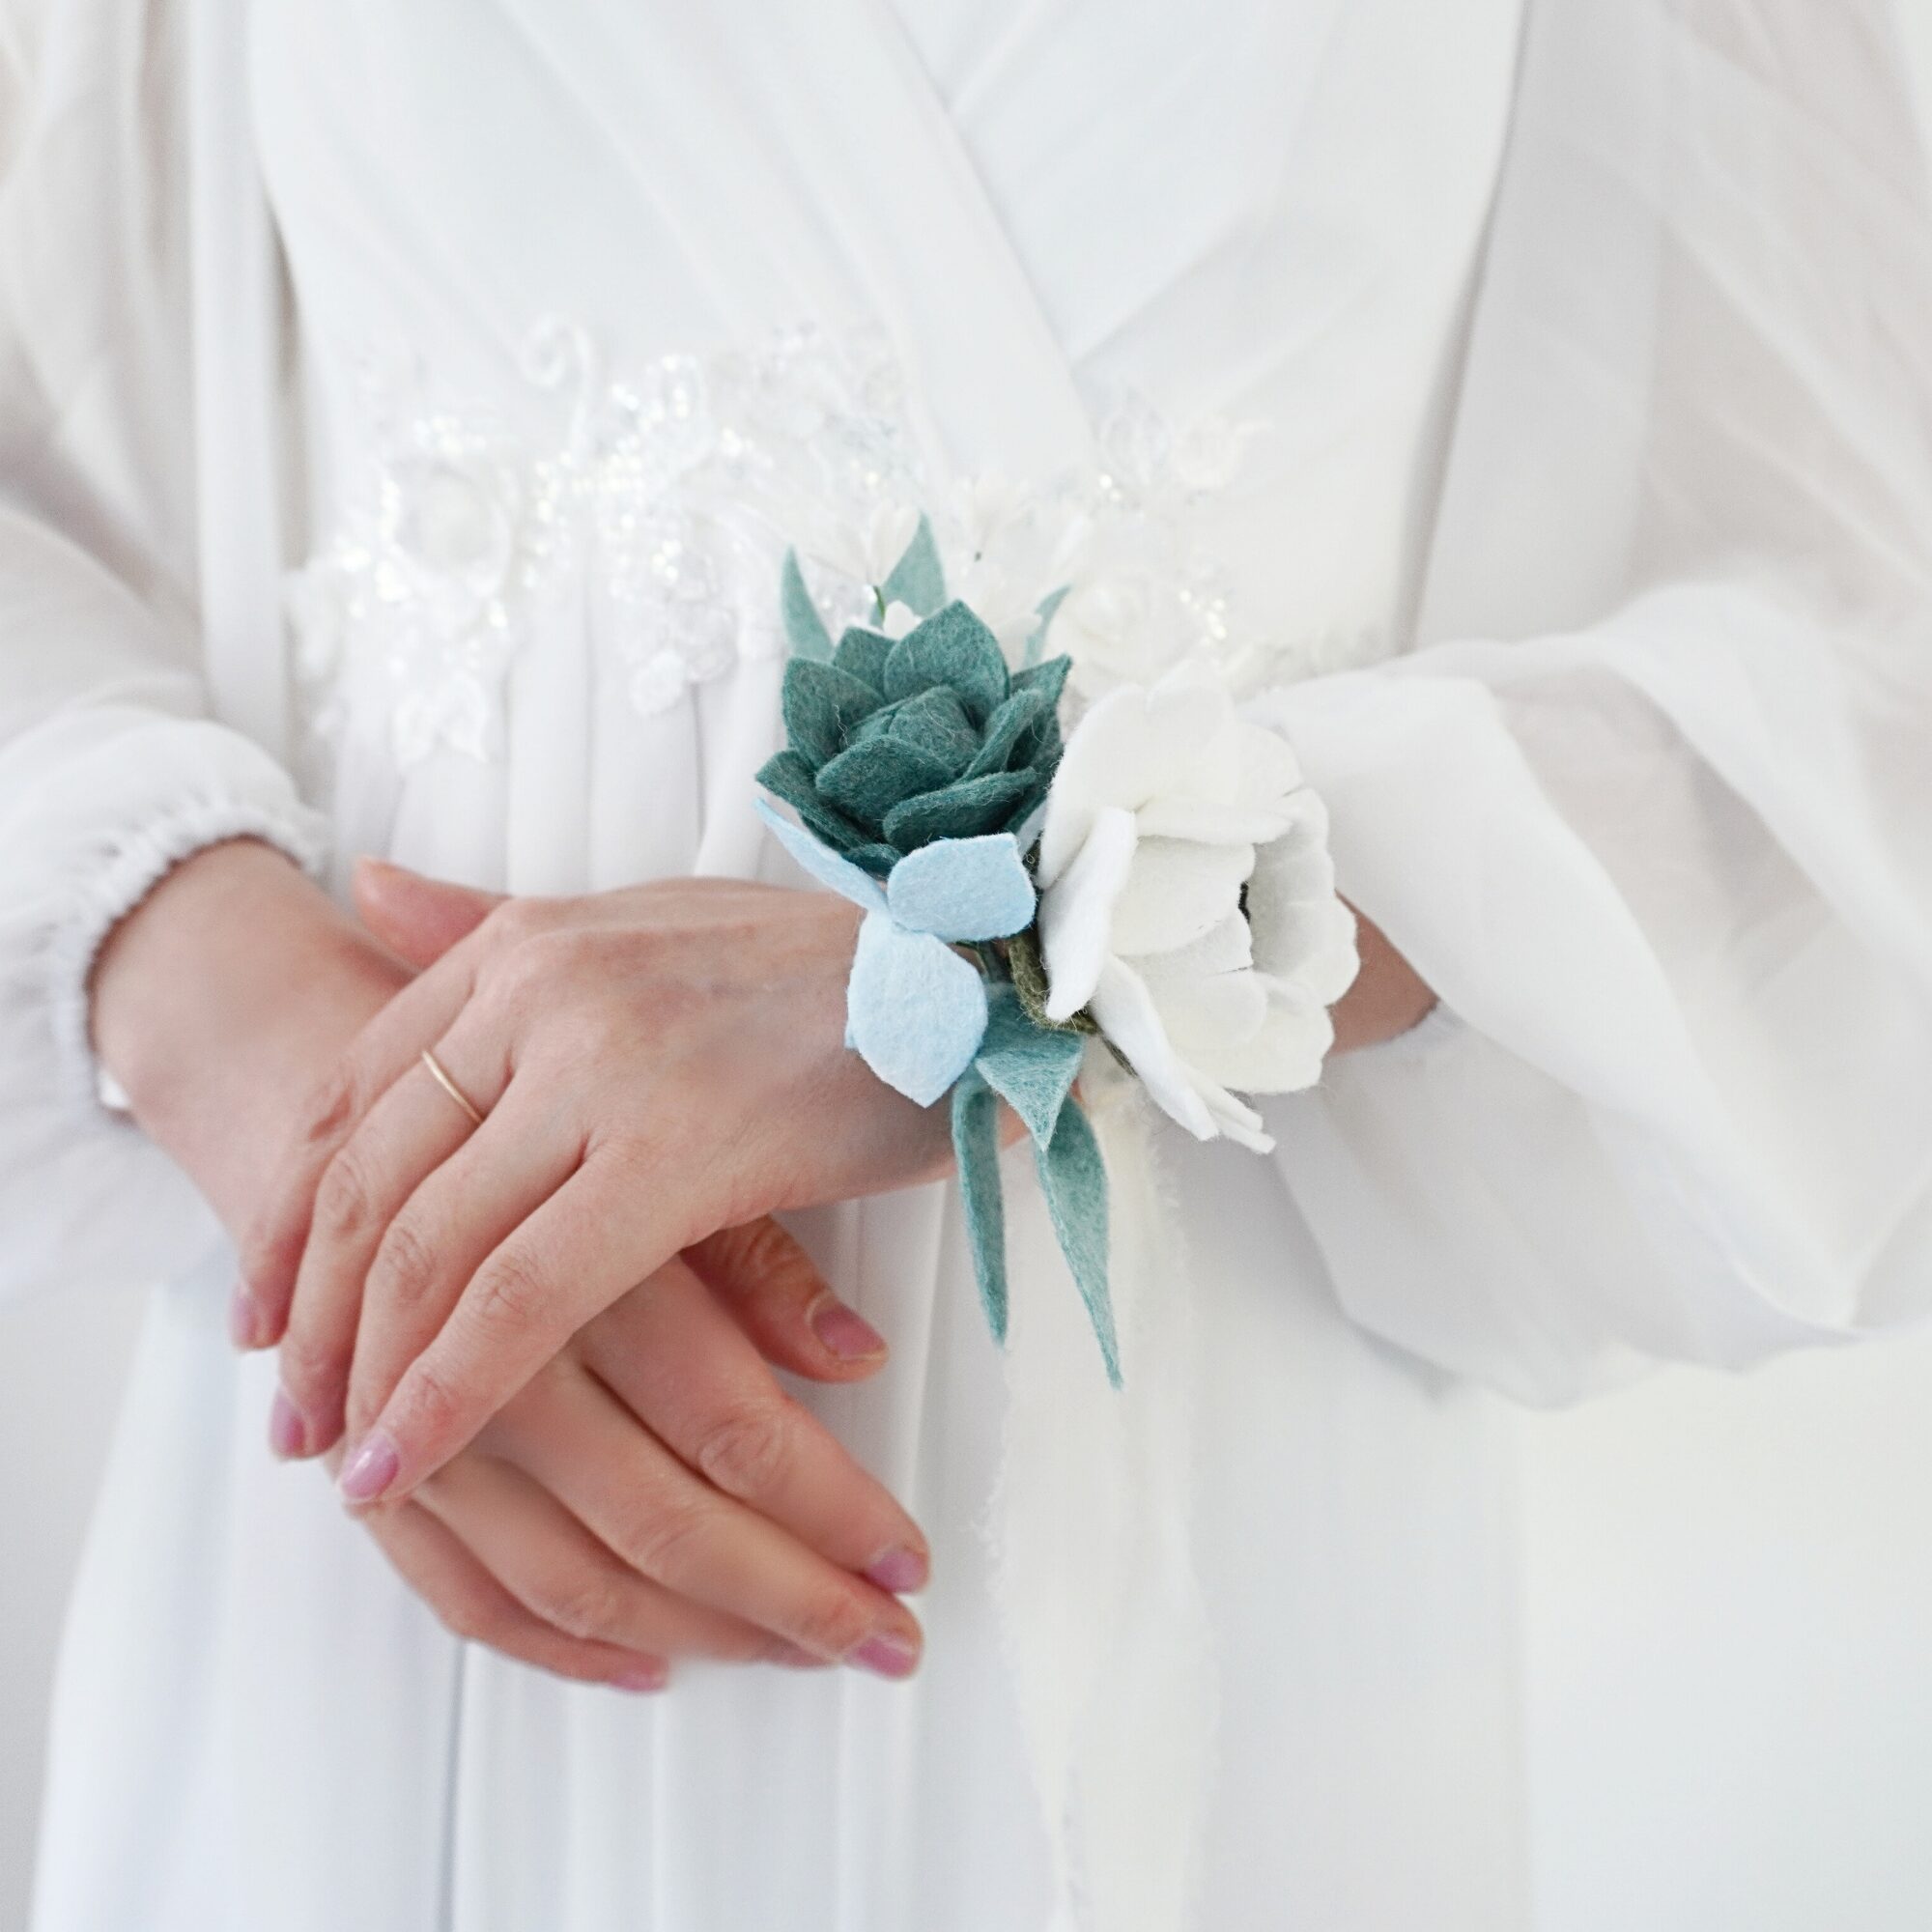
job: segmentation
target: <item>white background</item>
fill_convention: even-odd
[[[1539,1932],[1926,1932],[1932,1913],[1932,1341],[1861,1353],[1794,1360],[1741,1380],[1673,1374],[1580,1411],[1521,1420],[1527,1701]],[[40,1730],[60,1615],[130,1337],[133,1303],[49,1304],[0,1314],[0,1932],[22,1932],[41,1762]],[[1932,87],[1932,0],[1900,0],[1920,73]]]

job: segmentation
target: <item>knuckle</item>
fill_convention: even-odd
[[[768,1494],[781,1479],[791,1454],[793,1430],[790,1416],[779,1401],[747,1403],[729,1411],[706,1427],[696,1444],[695,1460],[700,1472],[722,1491],[744,1500]]]
[[[411,1434],[419,1442],[433,1450],[449,1441],[464,1411],[455,1392],[437,1366],[420,1360],[410,1372],[405,1386],[400,1392],[400,1405],[407,1412]]]
[[[534,1592],[531,1606],[537,1615],[567,1635],[585,1640],[608,1638],[621,1627],[621,1592],[613,1576],[593,1569],[580,1575],[548,1577]]]
[[[514,1246],[494,1257],[478,1274],[471,1292],[474,1298],[473,1318],[488,1333],[516,1335],[526,1331],[540,1318],[553,1294],[549,1272],[537,1258]]]
[[[279,1378],[291,1397],[304,1409],[313,1409],[339,1385],[347,1370],[343,1350],[300,1321],[292,1322],[279,1347],[277,1362]]]
[[[660,1498],[638,1510],[620,1527],[621,1552],[640,1573],[674,1587],[698,1566],[717,1521],[714,1507],[699,1497],[669,1501]]]
[[[367,1280],[367,1293],[373,1297],[412,1307],[427,1299],[439,1276],[439,1250],[408,1218],[398,1218],[385,1233]]]
[[[873,1620],[870,1610],[852,1593],[834,1585],[814,1591],[800,1604],[791,1631],[800,1645],[821,1656],[843,1657],[863,1642],[870,1632]]]
[[[338,1238],[352,1237],[365,1230],[374,1214],[374,1195],[353,1148],[345,1147],[330,1159],[318,1187],[315,1211],[318,1227],[327,1236]]]

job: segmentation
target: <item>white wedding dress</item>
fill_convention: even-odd
[[[36,1932],[1503,1932],[1525,1925],[1510,1513],[1490,1395],[1566,1401],[1666,1357],[1731,1366],[1913,1317],[1932,1232],[1932,237],[1918,152],[1879,13],[1752,0],[4,0],[0,55],[0,1292],[156,1287],[72,1614],[58,1692]],[[1205,634],[1265,639],[1249,680],[1330,802],[1341,884],[1442,994],[1425,1026],[1268,1110],[1276,1159],[1166,1136],[1158,1151],[1185,1258],[1186,1347],[1129,1359],[1129,1397],[1190,1418],[1186,1458],[1141,1473],[1184,1485],[1176,1655],[1123,1653],[1104,1613],[1057,1654],[1097,1667],[1097,1710],[1148,1710],[1146,1675],[1192,1686],[1171,1734],[1206,1793],[1179,1854],[1042,1814],[1029,1728],[1050,1697],[1027,1606],[1058,1586],[1036,1520],[1001,1628],[985,1525],[996,1484],[1050,1497],[1054,1444],[1001,1437],[1009,1386],[977,1305],[954,1193],[941,1186],[804,1217],[831,1276],[895,1347],[876,1385],[809,1398],[931,1534],[927,1660],[916,1683],[689,1667],[658,1701],[560,1685],[446,1636],[311,1469],[277,1467],[263,1447],[273,1362],[235,1359],[223,1330],[233,1258],[181,1177],[99,1097],[83,987],[100,935],[179,855],[243,831],[336,878],[362,850],[508,891],[595,890],[683,868],[787,875],[753,818],[752,773],[777,740],[777,558],[718,538],[746,449],[799,496],[861,486],[891,367],[928,486],[984,469],[1042,479],[1082,465],[1189,523]],[[1016,1167],[1014,1389],[1071,1302]],[[1121,1723],[1082,1777],[1160,1791],[1170,1733]],[[1231,440],[1249,424],[1242,467],[1211,492],[1188,466]],[[1083,1386],[1066,1403],[1067,1454],[1107,1396]]]

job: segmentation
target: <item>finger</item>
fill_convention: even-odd
[[[470,998],[475,982],[474,958],[459,952],[402,988],[357,1036],[328,1077],[304,1100],[260,1213],[242,1252],[242,1275],[250,1312],[249,1340],[257,1347],[271,1346],[280,1340],[294,1293],[322,1175],[395,1080],[419,1066],[421,1050],[445,1036]]]
[[[689,1267],[675,1261],[584,1329],[581,1344],[586,1362],[612,1392],[686,1463],[720,1490],[754,1509],[831,1561],[895,1592],[919,1589],[930,1568],[927,1546],[916,1523],[816,1419],[783,1392],[745,1333]]]
[[[413,967],[426,968],[475,929],[503,896],[434,879],[374,857],[358,860],[352,881],[352,895],[358,914],[373,936]]]
[[[497,1419],[491,1433],[492,1446],[510,1456],[629,1566],[675,1593],[754,1624],[821,1660],[843,1662],[893,1678],[916,1669],[922,1641],[919,1624],[895,1598],[808,1549],[789,1533],[698,1479],[592,1378],[560,1362],[557,1374]]]
[[[626,1565],[527,1474],[494,1456],[473,1452],[458,1458],[420,1491],[418,1501],[458,1536],[482,1565],[538,1620],[567,1635],[654,1657],[702,1656],[725,1662],[806,1661],[782,1640],[751,1624],[675,1595]]]
[[[833,1292],[797,1240],[774,1219],[765,1217],[714,1235],[686,1251],[686,1261],[709,1286],[766,1359],[794,1373],[823,1381],[854,1381],[877,1372],[889,1353],[884,1338]]]
[[[590,1320],[685,1246],[689,1199],[673,1204],[639,1162],[608,1150],[592,1151],[574,1175],[489,1254],[464,1288],[440,1332],[409,1363],[368,1432],[360,1436],[342,1473],[341,1492],[353,1504],[404,1495],[451,1458]],[[480,1132],[465,1151],[480,1147],[487,1137]]]
[[[323,1173],[279,1352],[281,1395],[270,1423],[271,1446],[281,1455],[313,1456],[339,1439],[366,1278],[381,1247],[390,1242],[393,1222],[421,1183],[461,1149],[476,1128],[420,1063],[392,1085]]]
[[[501,1585],[450,1530],[424,1508],[411,1504],[369,1520],[368,1525],[393,1566],[452,1634],[562,1677],[635,1691],[652,1691],[664,1689],[669,1673],[663,1658],[598,1641],[573,1637],[537,1618]]]
[[[533,1084],[510,1087],[486,1120],[444,1162],[423,1175],[383,1233],[363,1284],[346,1401],[347,1429],[357,1445],[405,1373],[436,1339],[469,1283],[497,1248],[568,1181],[580,1159],[581,1142],[559,1097]]]

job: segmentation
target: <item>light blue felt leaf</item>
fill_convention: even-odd
[[[1037,893],[1011,835],[996,834],[970,838],[943,839],[922,847],[898,861],[888,879],[887,899],[892,915],[901,927],[958,942],[977,942],[1009,936],[1026,928],[1034,920]]]
[[[997,987],[989,1002],[987,1026],[976,1062],[976,1070],[1019,1117],[1036,1142],[1043,1148],[1051,1141],[1085,1057],[1086,1035],[1039,1026],[1028,1015],[1011,986]]]
[[[1076,1101],[1063,1106],[1051,1141],[1036,1151],[1036,1161],[1055,1233],[1094,1327],[1110,1383],[1117,1389],[1122,1386],[1118,1338],[1108,1283],[1108,1204],[1105,1167],[1093,1128]]]
[[[930,616],[946,603],[946,588],[943,565],[929,520],[923,514],[912,541],[880,588],[887,603],[901,602],[922,618]]]
[[[753,801],[756,811],[801,867],[819,882],[871,913],[884,913],[886,894],[869,874],[823,845],[807,831],[784,818],[763,798]]]
[[[1042,658],[1048,634],[1054,617],[1071,586],[1062,586],[1046,596],[1037,608],[1037,623],[1029,638],[1024,650],[1023,663],[1026,668],[1036,667]]]
[[[952,1091],[952,1135],[960,1183],[968,1237],[978,1289],[994,1340],[1005,1343],[1009,1321],[1009,1291],[1006,1265],[1004,1204],[999,1164],[998,1098],[974,1067],[969,1067]]]
[[[937,937],[899,930],[888,912],[876,911],[862,923],[847,991],[847,1039],[881,1079],[923,1107],[939,1099],[970,1066],[986,1028],[986,989],[979,971]]]
[[[781,596],[782,625],[790,647],[797,656],[816,661],[830,661],[834,647],[830,635],[806,583],[795,549],[787,551],[782,567]]]

